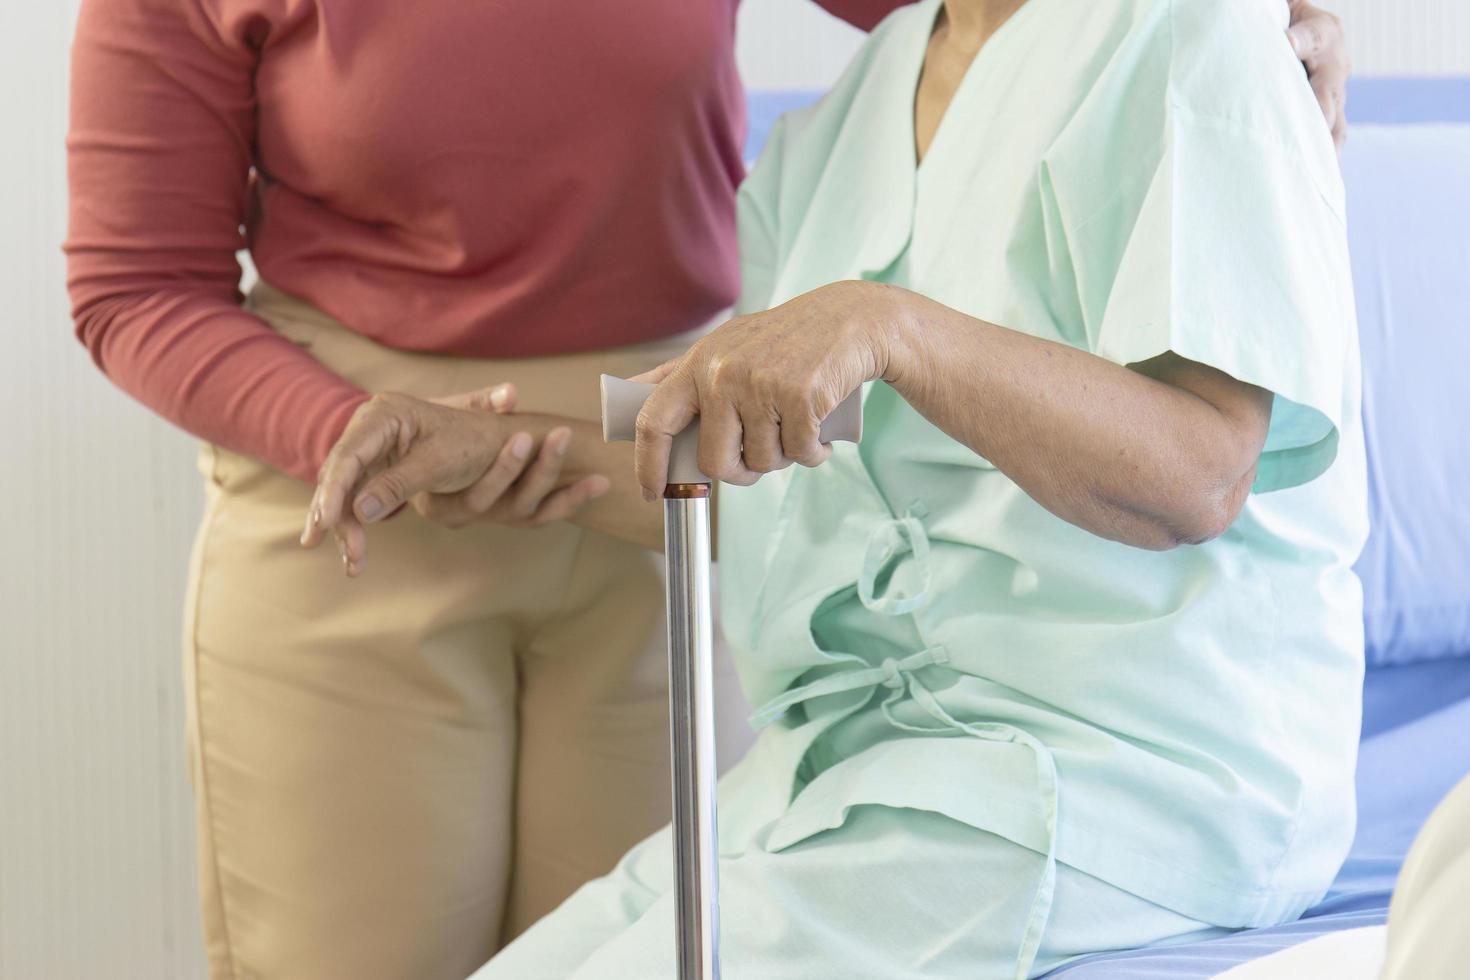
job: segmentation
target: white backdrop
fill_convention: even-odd
[[[183,756],[178,617],[190,536],[200,505],[190,442],[108,387],[72,339],[63,287],[65,57],[77,0],[0,0],[0,295],[5,298],[4,349],[0,354],[0,418],[12,442],[0,462],[0,980],[186,980],[204,975],[196,915],[190,808]],[[1366,73],[1470,72],[1470,4],[1463,0],[1344,0],[1336,5],[1350,24],[1359,70]],[[745,0],[739,52],[748,85],[759,88],[818,87],[831,80],[857,43],[857,34],[801,0]]]

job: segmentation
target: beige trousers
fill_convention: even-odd
[[[206,446],[207,509],[193,554],[185,633],[190,762],[196,794],[204,921],[211,976],[219,980],[462,980],[512,937],[668,819],[667,739],[660,556],[567,523],[520,531],[486,523],[451,531],[407,511],[370,531],[370,566],[356,582],[344,578],[334,546],[306,553],[297,543],[311,488],[252,459]],[[519,385],[522,409],[597,418],[599,372],[626,375],[653,367],[688,344],[690,336],[612,351],[533,359],[478,360],[392,351],[363,338],[299,301],[263,285],[250,298],[255,312],[331,368],[365,389],[439,396],[509,380]]]

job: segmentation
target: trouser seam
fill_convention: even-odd
[[[198,804],[203,812],[200,822],[208,834],[208,859],[211,863],[216,903],[230,980],[237,980],[238,972],[218,853],[217,830],[215,822],[210,788],[209,759],[205,743],[200,655],[199,624],[205,573],[217,508],[219,488],[210,487],[211,498],[205,514],[200,550],[190,609],[190,656],[193,660],[194,735],[199,769]],[[218,450],[211,448],[211,452],[217,454]]]

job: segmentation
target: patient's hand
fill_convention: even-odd
[[[365,566],[367,554],[366,526],[389,516],[407,502],[423,517],[454,527],[484,519],[522,528],[566,518],[609,488],[607,477],[594,474],[570,481],[563,478],[563,462],[572,433],[565,425],[547,431],[537,452],[533,435],[502,413],[513,411],[516,395],[511,385],[441,399],[427,400],[399,394],[381,394],[359,409],[322,466],[300,543],[313,548],[329,532],[337,537],[348,576],[357,576]]]
[[[1305,67],[1313,90],[1330,127],[1334,142],[1340,152],[1346,136],[1345,87],[1351,68],[1344,32],[1339,18],[1305,0],[1288,0],[1291,16],[1288,38]]]

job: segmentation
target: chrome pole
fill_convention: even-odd
[[[674,873],[676,893],[678,980],[716,980],[720,977],[712,640],[709,509],[711,486],[697,464],[698,421],[674,437],[669,456],[664,508],[670,674]],[[606,441],[631,441],[636,439],[636,418],[656,385],[601,376],[603,434]],[[821,423],[821,441],[858,441],[862,426],[862,391],[854,391]]]
[[[676,893],[678,979],[683,980],[719,980],[718,887],[712,631],[710,584],[709,484],[670,484],[664,493],[672,767],[674,877]]]

